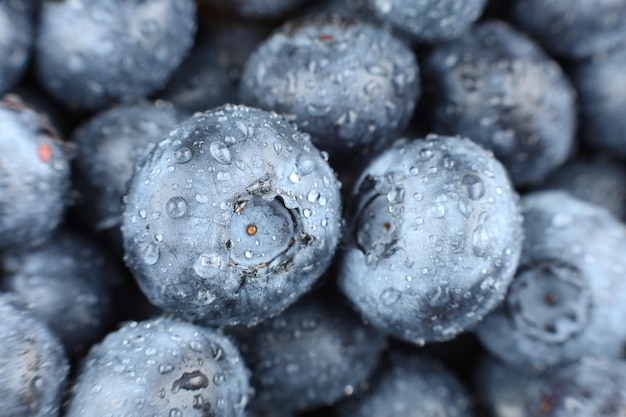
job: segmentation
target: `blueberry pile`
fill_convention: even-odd
[[[0,2],[0,378],[0,415],[15,417],[626,417],[626,0],[75,0],[4,0]]]

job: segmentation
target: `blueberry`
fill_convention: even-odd
[[[0,189],[0,251],[22,248],[33,247],[44,242],[58,226],[62,219],[65,211],[67,194],[70,184],[69,178],[70,174],[68,158],[65,147],[60,141],[55,131],[44,118],[28,107],[15,95],[6,95],[0,102]]]
[[[514,0],[512,4],[511,18],[514,22],[541,42],[545,48],[557,55],[570,58],[582,58],[603,51],[623,42],[626,35],[626,0],[553,0],[549,1],[539,0]]]
[[[69,371],[69,365],[62,345],[55,335],[41,322],[28,312],[24,303],[17,297],[11,294],[0,294],[0,335],[0,350],[2,354],[0,358],[0,407],[4,416],[19,417],[46,417],[59,415],[66,381]]]
[[[172,417],[193,416],[235,417],[244,415],[244,409],[250,396],[249,373],[237,349],[230,340],[218,331],[167,318],[158,318],[152,320],[128,323],[108,336],[91,350],[83,362],[69,400],[66,417],[101,416],[150,417],[156,415],[166,415]]]
[[[278,314],[310,288],[328,267],[338,242],[341,211],[338,182],[323,155],[311,144],[309,136],[300,132],[278,115],[249,107],[228,105],[205,113],[199,113],[179,125],[154,150],[146,163],[131,181],[122,227],[125,240],[126,261],[148,298],[156,305],[183,318],[216,325],[253,324]]]
[[[2,1],[0,4],[0,95],[6,92],[14,86],[19,80],[26,69],[29,59],[34,38],[35,26],[33,8],[29,1]]]
[[[403,352],[391,351],[375,375],[371,378],[368,390],[335,406],[337,417],[356,417],[379,416],[412,417],[446,416],[453,417],[468,417],[472,415],[470,408],[470,399],[465,389],[455,375],[438,362],[426,357],[421,357],[412,352]]]
[[[370,375],[378,363],[380,354],[386,345],[384,335],[365,325],[353,311],[333,294],[313,292],[278,316],[253,328],[233,330],[233,335],[237,340],[245,360],[252,372],[252,384],[255,390],[255,396],[249,406],[264,415],[272,410],[280,410],[284,412],[295,412],[331,404],[357,389]]]
[[[516,185],[527,185],[539,181],[569,157],[574,143],[576,123],[576,112],[574,91],[560,67],[545,54],[536,43],[504,22],[488,21],[476,26],[465,36],[457,40],[436,46],[423,63],[425,83],[430,86],[428,95],[432,100],[432,118],[433,130],[439,133],[452,135],[459,134],[466,136],[494,152],[497,158],[504,164]]]
[[[105,335],[115,322],[115,294],[121,286],[124,276],[119,261],[97,242],[79,233],[68,230],[60,230],[45,243],[37,248],[5,254],[1,264],[4,274],[1,284],[2,290],[16,292],[27,303],[29,311],[40,320],[48,325],[62,341],[68,353],[75,357],[85,353],[91,345]]]
[[[373,146],[405,128],[408,123],[420,94],[419,69],[415,56],[407,46],[382,29],[344,17],[323,14],[288,22],[268,39],[253,53],[244,69],[240,85],[240,96],[243,103],[282,113],[301,129],[311,134],[314,142],[320,149],[332,152],[360,152],[365,148]]]
[[[602,208],[582,201],[560,191],[545,191],[528,194],[522,199],[523,207],[525,237],[519,268],[503,304],[483,321],[477,330],[479,337],[487,349],[508,363],[520,367],[532,367],[540,369],[573,361],[585,355],[620,357],[626,339],[626,329],[621,322],[625,314],[626,283],[622,277],[626,267],[622,256],[626,248],[626,227]]]
[[[42,7],[39,32],[36,44],[36,68],[39,81],[53,95],[70,108],[84,110],[96,109],[121,101],[130,101],[148,95],[164,84],[191,48],[197,24],[195,3],[191,0],[84,0],[64,1],[44,0]]]
[[[610,157],[599,156],[592,158],[576,158],[551,173],[538,188],[547,190],[551,189],[566,191],[575,197],[603,207],[610,211],[612,215],[621,220],[626,220],[626,168],[616,160]]]
[[[92,229],[101,232],[105,231],[111,235],[116,243],[122,246],[122,239],[120,229],[123,207],[122,200],[127,191],[127,185],[135,169],[135,165],[143,155],[164,138],[175,125],[188,117],[171,106],[161,102],[155,104],[143,102],[138,104],[118,105],[98,114],[78,128],[72,136],[72,141],[76,144],[77,156],[74,162],[74,185],[79,194],[77,207],[74,213],[83,218]]]
[[[346,249],[343,254],[338,278],[340,287],[361,313],[376,326],[401,339],[418,343],[451,339],[477,323],[499,304],[513,278],[521,250],[522,222],[518,207],[518,198],[503,167],[489,152],[467,139],[431,135],[425,139],[400,141],[372,161],[356,182],[352,196],[354,206],[347,218]]]
[[[542,386],[540,394],[531,404],[527,411],[529,417],[558,417],[579,416],[612,417],[623,416],[626,412],[626,362],[622,360],[598,359],[587,358],[563,368],[555,370],[548,380]]]
[[[458,37],[465,33],[481,15],[487,4],[487,0],[427,0],[423,1],[407,0],[351,0],[355,3],[362,2],[368,13],[374,16],[383,24],[387,24],[414,41],[425,43],[438,43]]]
[[[583,140],[593,149],[603,150],[622,158],[626,158],[626,122],[623,115],[626,110],[626,74],[624,70],[626,63],[626,44],[621,47],[605,53],[596,55],[591,59],[579,63],[574,66],[572,72],[572,78],[580,99],[581,119],[581,128]],[[624,14],[626,14],[626,1],[624,7]],[[623,36],[626,40],[626,27]]]

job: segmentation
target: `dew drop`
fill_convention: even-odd
[[[405,193],[404,189],[400,187],[393,187],[387,194],[387,199],[390,203],[395,204],[399,204],[403,202]]]
[[[185,200],[181,197],[174,197],[170,199],[166,204],[165,211],[170,217],[174,219],[179,218],[185,215],[187,211],[187,204]]]
[[[142,258],[143,262],[147,265],[153,265],[157,263],[159,259],[160,255],[159,247],[153,242],[149,242],[143,247],[142,252]]]
[[[475,201],[480,199],[484,196],[485,192],[484,184],[482,180],[476,175],[472,174],[468,174],[463,177],[462,182],[462,186],[465,193],[470,199]]]
[[[173,371],[174,370],[174,366],[170,364],[161,364],[160,366],[159,364],[158,370],[160,374],[165,375]]]
[[[395,303],[401,296],[401,292],[394,288],[386,288],[381,294],[380,299],[384,306],[389,306]]]
[[[200,194],[196,194],[195,196],[195,200],[199,203],[201,204],[205,204],[209,202],[210,200],[209,196],[208,195]]]
[[[478,223],[472,234],[472,248],[474,255],[480,257],[484,257],[486,254],[489,246],[489,242],[490,238],[486,227],[485,222],[487,218],[487,212],[480,212],[478,219]]]
[[[203,349],[202,350],[202,345],[200,342],[191,340],[188,345],[191,350],[198,353],[202,353]]]
[[[317,190],[313,190],[311,191],[310,191],[307,197],[307,200],[312,203],[318,200],[320,196],[320,194]]]
[[[299,183],[300,181],[300,177],[296,172],[292,172],[289,176],[290,181],[293,183]]]
[[[174,158],[176,162],[180,164],[184,164],[188,162],[192,159],[192,151],[187,147],[182,146],[175,150],[174,154]]]
[[[220,171],[216,173],[216,179],[219,181],[227,181],[231,179],[230,173],[222,171]]]
[[[205,278],[211,278],[215,276],[219,273],[219,269],[221,265],[221,260],[220,256],[216,253],[207,253],[199,256],[197,260],[194,262],[193,269],[200,277]]]
[[[429,211],[432,216],[436,218],[442,218],[446,215],[445,214],[446,211],[444,206],[438,203],[434,203],[429,207]]]
[[[222,164],[229,165],[232,161],[232,156],[230,151],[224,143],[220,141],[214,141],[210,143],[209,149],[210,153],[216,161]]]
[[[172,408],[169,413],[169,417],[183,417],[183,414],[181,410],[177,408]]]
[[[315,171],[316,165],[314,160],[306,153],[302,153],[297,156],[296,164],[298,172],[301,176],[305,176],[310,174]]]

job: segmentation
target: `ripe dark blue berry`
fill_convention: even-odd
[[[131,101],[152,93],[159,87],[163,86],[191,48],[197,24],[195,3],[191,0],[84,0],[64,1],[44,0],[42,6],[39,31],[36,43],[36,68],[39,81],[51,94],[71,108],[83,110],[96,109],[121,101]]]
[[[248,381],[249,373],[237,349],[227,337],[214,330],[166,318],[159,318],[142,322],[131,322],[109,335],[91,350],[83,362],[69,400],[65,417],[81,417],[85,416],[102,417],[108,416],[143,417],[162,415],[171,417],[192,416],[242,417],[251,392]]]
[[[0,405],[2,415],[14,417],[47,417],[60,415],[63,394],[69,370],[69,366],[63,346],[56,336],[41,322],[28,312],[25,303],[16,296],[9,294],[0,294],[0,335],[0,352],[0,376]]]
[[[122,221],[123,197],[127,191],[128,183],[136,168],[135,166],[146,153],[169,133],[177,123],[182,122],[186,117],[183,113],[163,103],[145,103],[116,106],[97,115],[77,129],[73,134],[72,141],[76,144],[77,156],[74,162],[74,185],[79,194],[78,203],[74,213],[86,221],[91,228],[99,232],[107,232],[122,248],[122,237],[119,229]]]
[[[19,98],[13,95],[6,95],[0,102],[0,180],[0,251],[31,247],[43,243],[59,225],[65,212],[67,194],[70,184],[70,172],[67,152],[54,130],[45,119],[23,104]]]
[[[513,278],[521,250],[522,228],[517,196],[502,165],[488,152],[468,139],[433,136],[421,140],[400,141],[372,161],[357,180],[351,198],[354,206],[349,215],[345,234],[347,247],[342,256],[338,280],[341,289],[371,323],[398,338],[419,343],[450,339],[473,326],[499,304]]]
[[[338,182],[323,155],[311,144],[309,135],[299,132],[279,115],[243,106],[226,106],[204,113],[199,113],[174,129],[167,138],[157,145],[144,165],[131,182],[123,223],[127,263],[148,298],[166,311],[188,319],[219,325],[256,323],[279,313],[309,289],[328,267],[338,242],[341,210]]]
[[[20,251],[13,251],[4,255],[0,264],[4,273],[1,284],[1,290],[17,292],[27,305],[30,312],[42,322],[47,324],[62,341],[69,355],[76,356],[85,353],[91,345],[105,335],[112,327],[116,321],[115,294],[121,287],[124,279],[120,261],[94,240],[73,231],[63,230],[53,235],[47,242],[37,248]]]
[[[465,36],[457,40],[435,46],[424,62],[425,81],[429,87],[429,97],[432,101],[432,116],[433,130],[437,133],[466,136],[492,151],[507,169],[515,185],[526,185],[538,182],[569,157],[573,147],[576,124],[576,112],[574,91],[560,67],[544,53],[536,43],[509,25],[499,21],[489,21],[476,26]]]
[[[467,417],[472,415],[470,408],[470,399],[465,389],[455,375],[438,362],[429,358],[419,356],[412,352],[399,352],[391,351],[370,381],[368,390],[341,403],[336,408],[336,416],[341,417],[358,417],[381,416],[407,417],[412,416],[422,417],[431,416]]]
[[[237,340],[245,360],[252,373],[251,381],[256,393],[249,406],[263,415],[272,411],[293,412],[329,405],[358,389],[359,385],[365,382],[378,364],[380,354],[386,345],[384,336],[376,330],[365,325],[357,315],[340,300],[323,292],[313,292],[276,317],[250,329],[237,329],[232,333]]]
[[[520,367],[544,368],[570,362],[586,355],[616,357],[622,356],[626,337],[626,330],[621,321],[625,315],[626,283],[622,277],[626,269],[623,254],[626,249],[626,227],[604,209],[557,191],[545,191],[526,195],[522,200],[524,220],[525,238],[519,267],[503,304],[483,321],[476,332],[487,349],[508,363]]]
[[[313,142],[321,149],[331,152],[364,152],[368,147],[377,146],[407,126],[420,94],[419,69],[414,53],[403,43],[381,28],[336,15],[323,14],[289,22],[269,38],[252,54],[243,72],[240,87],[241,99],[244,103],[280,113],[298,125],[300,129],[311,134]]]

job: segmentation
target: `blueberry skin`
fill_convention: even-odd
[[[611,154],[622,158],[626,157],[626,122],[623,117],[626,110],[626,75],[624,69],[626,65],[626,44],[621,47],[595,56],[591,59],[576,64],[572,71],[572,79],[578,93],[580,100],[582,139],[593,149],[606,151]],[[622,38],[626,39],[626,29]],[[626,15],[626,7],[623,14]]]
[[[214,0],[201,0],[201,2],[217,9],[231,13],[246,19],[256,19],[260,20],[275,19],[281,18],[295,11],[300,7],[311,0],[232,0],[228,1]]]
[[[34,14],[32,8],[29,2],[19,1],[4,1],[0,3],[0,95],[6,92],[14,86],[18,82],[25,70],[28,63],[34,38]]]
[[[40,244],[50,237],[63,218],[66,206],[65,200],[70,184],[70,170],[67,153],[54,130],[45,119],[23,104],[19,97],[6,94],[0,102],[0,176],[0,252],[9,250],[32,247]]]
[[[281,113],[301,129],[311,134],[314,142],[320,149],[330,152],[355,153],[379,144],[406,127],[420,95],[419,68],[413,52],[403,43],[381,28],[337,15],[321,14],[288,22],[263,43],[252,55],[243,71],[240,86],[240,98],[243,103]]]
[[[421,357],[411,352],[400,352],[392,351],[388,356],[375,375],[370,380],[369,389],[361,395],[357,395],[335,406],[337,417],[372,417],[376,416],[417,417],[443,416],[450,417],[471,417],[470,400],[466,391],[458,379],[440,363],[426,357]]]
[[[488,0],[428,0],[424,1],[406,0],[352,0],[363,2],[367,11],[374,16],[383,24],[389,25],[415,42],[435,44],[459,37],[468,30],[475,21],[480,17],[486,6]]]
[[[41,246],[33,249],[6,253],[1,260],[3,276],[0,286],[2,290],[18,293],[27,304],[30,312],[49,327],[62,341],[68,354],[75,357],[85,353],[92,344],[102,338],[116,321],[115,293],[119,290],[125,278],[119,261],[96,241],[74,231],[62,229]]]
[[[512,21],[535,38],[548,50],[553,54],[571,59],[580,59],[606,50],[623,42],[626,36],[626,0],[553,0],[549,1],[539,0],[516,0],[512,2],[511,17]]]
[[[604,209],[558,191],[545,191],[528,194],[522,199],[525,237],[519,269],[503,304],[483,321],[477,329],[477,334],[485,347],[492,353],[513,366],[543,369],[574,361],[584,355],[618,357],[622,355],[626,336],[623,318],[626,314],[626,283],[623,278],[626,267],[623,257],[626,247],[626,227]]]
[[[219,331],[168,318],[157,318],[151,320],[127,323],[117,331],[111,333],[99,344],[94,346],[83,362],[72,390],[65,417],[99,416],[151,417],[155,415],[165,415],[174,417],[191,416],[239,417],[244,415],[244,409],[250,397],[249,373],[235,345]]]
[[[531,405],[528,410],[528,417],[569,417],[573,416],[616,417],[626,414],[626,361],[606,358],[599,359],[585,358],[578,362],[554,371],[549,379],[543,385],[540,394]]]
[[[546,190],[560,190],[565,191],[577,198],[605,208],[614,216],[622,221],[626,220],[626,168],[614,159],[600,156],[592,159],[577,158],[567,163],[551,173],[540,186],[539,189]]]
[[[173,130],[167,139],[158,144],[143,167],[131,181],[122,227],[125,240],[126,262],[147,297],[164,310],[187,319],[218,325],[246,324],[251,325],[278,314],[310,288],[329,265],[339,239],[341,210],[339,184],[324,157],[311,143],[309,135],[299,132],[279,115],[248,107],[228,105],[211,111],[197,114]]]
[[[232,334],[237,340],[243,356],[252,373],[251,383],[256,391],[249,407],[263,415],[273,410],[280,410],[287,413],[310,409],[332,404],[354,390],[368,378],[378,364],[381,352],[386,346],[386,337],[376,330],[368,326],[338,297],[316,292],[306,296],[278,316],[250,329],[236,329]]]
[[[128,183],[134,172],[135,166],[144,155],[173,129],[175,125],[189,117],[170,105],[160,102],[155,103],[143,102],[136,104],[128,104],[115,106],[98,114],[79,127],[72,136],[72,142],[76,145],[77,153],[73,167],[75,189],[79,192],[78,206],[75,212],[95,231],[109,233],[117,244],[122,248],[122,238],[120,228],[122,222],[123,198],[127,191]]]
[[[457,40],[436,46],[426,58],[424,64],[424,83],[430,86],[429,95],[432,101],[432,118],[433,130],[439,133],[453,135],[458,134],[465,135],[493,152],[506,167],[516,185],[528,185],[539,181],[568,158],[573,148],[576,126],[576,111],[575,94],[566,77],[556,62],[552,61],[532,40],[506,23],[499,21],[488,21],[476,26],[465,36]]]
[[[431,135],[424,139],[399,141],[371,162],[355,183],[351,199],[355,203],[347,218],[346,247],[342,254],[338,275],[339,286],[360,312],[375,326],[398,338],[419,344],[450,339],[473,326],[500,303],[513,277],[521,251],[522,225],[517,196],[502,165],[488,152],[468,139]]]
[[[162,87],[192,47],[197,24],[197,13],[195,3],[191,0],[82,0],[60,1],[46,0],[42,6],[39,31],[36,43],[36,71],[40,82],[51,94],[72,109],[95,110],[121,101],[128,102],[148,95]]]
[[[3,416],[20,417],[55,417],[60,415],[63,393],[69,371],[69,364],[61,342],[46,326],[27,311],[25,303],[14,294],[0,294],[0,332],[1,336],[0,341],[0,375],[0,405]]]

